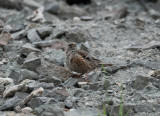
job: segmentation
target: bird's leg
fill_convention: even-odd
[[[89,82],[88,76],[89,78],[88,73],[86,73],[84,74],[85,78],[84,78],[86,82]]]

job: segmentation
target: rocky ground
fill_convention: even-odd
[[[123,116],[123,115],[132,116],[160,116],[160,61],[160,21],[159,8],[160,2],[152,3],[152,1],[134,0],[77,0],[78,4],[74,5],[74,0],[17,0],[0,0],[0,87],[0,116],[86,116]],[[72,74],[65,65],[65,51],[67,43],[72,41],[76,42],[79,48],[89,52],[94,56],[106,63],[111,63],[115,65],[108,67],[102,67],[93,71],[88,74],[90,83],[85,82],[83,78],[78,79],[71,76]],[[122,115],[119,112],[122,107]]]

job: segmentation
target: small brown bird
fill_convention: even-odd
[[[92,56],[87,52],[82,50],[78,50],[77,47],[76,43],[72,42],[68,44],[68,47],[66,51],[66,66],[72,71],[77,72],[83,74],[87,73],[93,70],[102,66],[103,65],[100,60],[97,59]],[[103,64],[106,66],[112,66],[112,64]]]

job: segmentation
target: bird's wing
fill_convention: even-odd
[[[99,62],[100,64],[100,60],[99,60],[92,56],[87,52],[82,50],[77,50],[77,53],[83,57],[85,59],[89,61],[95,62]]]

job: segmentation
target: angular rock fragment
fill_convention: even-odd
[[[40,27],[42,28],[37,28],[37,31],[39,35],[42,39],[46,39],[44,38],[48,36],[52,33],[52,27]]]
[[[10,40],[12,39],[11,35],[7,32],[2,31],[2,33],[0,35],[0,47],[3,46],[7,45]]]
[[[14,108],[12,107],[15,107],[20,101],[21,100],[16,97],[8,99],[4,102],[4,104],[0,106],[0,111],[9,110]]]
[[[17,92],[23,89],[24,88],[24,84],[20,84],[18,85],[17,85],[9,87],[6,89],[5,90],[3,93],[3,98],[6,98],[12,96]]]
[[[31,98],[29,102],[28,103],[29,106],[33,109],[38,107],[46,102],[48,98],[46,97],[39,97],[35,98]]]
[[[20,73],[21,77],[19,78],[19,82],[26,79],[34,80],[38,80],[39,78],[38,74],[32,71],[25,69],[21,69]]]
[[[27,36],[27,37],[30,42],[34,42],[41,41],[41,39],[36,31],[36,29],[32,29],[28,31]]]
[[[40,107],[36,108],[35,109],[36,114],[42,116],[65,116],[61,108],[56,104],[46,104],[42,105]]]
[[[14,83],[14,84],[18,84],[20,76],[20,72],[13,69],[10,73],[9,76],[9,78],[12,78]]]
[[[35,111],[33,109],[29,107],[24,107],[26,108],[21,109],[21,112],[27,114],[33,113]]]
[[[26,30],[22,30],[11,34],[12,38],[15,40],[19,40],[24,38],[27,34]]]
[[[68,42],[74,42],[79,43],[92,40],[93,39],[91,35],[88,30],[83,30],[79,28],[74,28],[70,29],[67,31],[65,33],[66,38]]]
[[[10,84],[13,83],[13,79],[9,78],[4,78],[0,77],[0,85],[4,85],[5,86]]]
[[[23,65],[22,66],[23,69],[27,69],[32,71],[36,71],[36,70],[40,65],[41,67],[41,59],[39,58],[32,58],[32,59],[25,61]]]
[[[31,44],[24,44],[22,47],[22,54],[26,55],[26,56],[31,52],[38,52],[42,51],[36,48]]]
[[[19,103],[17,107],[20,107],[20,109],[24,107],[24,105],[28,103],[30,100],[32,98],[41,96],[44,90],[44,89],[40,87],[40,88],[31,92],[32,93],[28,95],[24,100]]]
[[[47,95],[47,97],[53,97],[59,101],[65,101],[68,96],[70,95],[65,89],[61,88],[55,88],[54,90]]]
[[[134,89],[141,90],[146,87],[149,83],[150,82],[154,81],[152,80],[154,79],[147,77],[143,76],[139,75],[141,76],[137,76],[133,82],[132,80],[132,84],[131,84]]]

